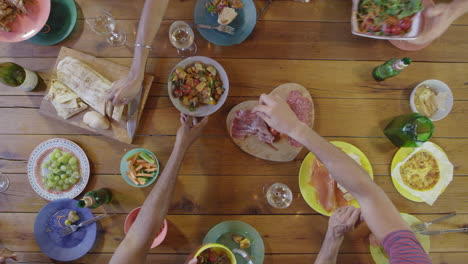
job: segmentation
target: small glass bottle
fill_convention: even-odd
[[[25,68],[17,64],[10,62],[0,63],[0,82],[10,87],[16,88],[25,91],[30,91],[36,88],[39,83],[39,79],[36,73]]]
[[[372,75],[373,75],[374,79],[378,81],[382,81],[388,78],[393,77],[399,75],[401,71],[405,68],[411,63],[411,59],[407,57],[400,59],[391,59],[386,62],[383,64],[374,68]]]
[[[83,208],[87,207],[93,209],[107,203],[110,203],[112,199],[112,194],[110,190],[106,188],[102,188],[100,189],[87,192],[84,196],[78,203],[78,207]]]

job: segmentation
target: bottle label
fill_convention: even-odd
[[[30,91],[34,89],[37,86],[38,82],[38,77],[36,73],[24,68],[25,72],[25,79],[23,83],[19,86],[15,88],[17,88],[26,91]]]
[[[396,70],[400,71],[404,69],[407,65],[401,60],[398,60],[394,62],[393,67]]]

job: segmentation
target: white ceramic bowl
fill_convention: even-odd
[[[418,112],[414,103],[414,99],[416,91],[421,85],[425,85],[429,87],[438,94],[444,92],[448,93],[445,100],[445,109],[440,109],[433,115],[429,118],[433,121],[437,121],[442,119],[446,117],[450,112],[453,106],[453,95],[448,85],[443,82],[439,80],[431,79],[432,80],[427,80],[417,85],[413,90],[411,94],[410,101],[411,108],[413,112]]]
[[[175,107],[181,112],[192,116],[201,117],[209,115],[217,111],[225,102],[229,92],[229,80],[227,75],[223,67],[219,63],[212,59],[207,57],[201,56],[193,56],[195,57],[190,57],[183,60],[176,65],[171,72],[168,78],[168,93],[171,100]],[[195,111],[190,111],[186,106],[182,104],[181,100],[173,95],[174,88],[170,79],[171,74],[178,68],[186,69],[187,66],[191,66],[197,62],[200,62],[204,65],[209,66],[213,66],[217,71],[221,79],[223,86],[225,90],[218,101],[216,105],[202,105],[198,107]]]
[[[364,37],[372,38],[376,39],[393,40],[414,40],[420,33],[422,25],[421,21],[422,11],[418,12],[415,16],[412,21],[411,30],[404,35],[400,36],[382,36],[376,35],[369,33],[363,33],[359,32],[358,27],[358,22],[356,17],[360,0],[353,0],[352,13],[351,22],[352,30],[352,34]]]

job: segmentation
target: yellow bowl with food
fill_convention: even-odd
[[[190,264],[194,263],[201,264],[215,264],[213,263],[222,264],[237,264],[236,258],[230,249],[223,245],[215,243],[209,243],[211,244],[206,244],[200,247],[191,254],[185,263],[186,264]]]
[[[168,83],[168,93],[171,100],[175,107],[183,113],[193,116],[201,117],[209,115],[217,111],[224,103],[227,97],[229,89],[229,81],[226,73],[222,66],[214,60],[207,57],[199,56],[193,56],[185,59],[176,65],[169,76]]]

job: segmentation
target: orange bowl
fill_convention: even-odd
[[[164,240],[167,234],[167,232],[168,228],[166,219],[164,219],[164,221],[160,231],[154,240],[150,248],[154,248],[161,244]],[[126,234],[137,217],[141,207],[140,207],[133,209],[126,218],[124,225],[124,233]]]

